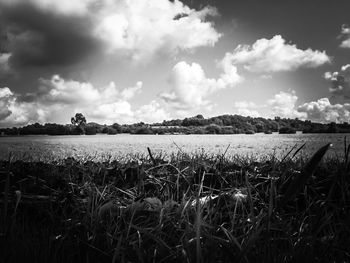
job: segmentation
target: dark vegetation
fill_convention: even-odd
[[[190,118],[166,121],[161,123],[147,124],[142,122],[129,125],[119,125],[117,122],[112,125],[103,125],[91,122],[87,123],[85,118],[81,113],[77,113],[72,119],[72,124],[63,125],[49,123],[42,125],[37,123],[18,128],[12,128],[0,129],[0,133],[4,135],[35,135],[39,134],[56,135],[77,135],[81,134],[92,135],[99,133],[103,133],[112,135],[121,133],[142,134],[252,134],[262,132],[269,134],[273,132],[286,133],[294,133],[299,130],[305,133],[350,133],[350,124],[346,123],[337,124],[333,122],[328,124],[314,123],[308,120],[304,121],[297,119],[286,119],[277,117],[272,119],[245,117],[237,115],[224,115],[205,119],[201,114]]]
[[[76,160],[72,158],[50,163],[15,161],[0,161],[1,180],[0,227],[0,257],[3,262],[242,262],[350,262],[350,202],[349,149],[345,142],[344,156],[333,159],[321,160],[330,145],[324,146],[308,160],[299,155],[300,149],[294,149],[281,159],[272,156],[258,162],[253,159],[237,157],[229,160],[224,154],[216,156],[177,154],[166,159],[162,156],[153,156],[150,149],[148,157],[127,161],[108,161],[97,163],[87,160]]]

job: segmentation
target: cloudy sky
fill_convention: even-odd
[[[305,119],[321,122],[350,121],[350,0],[338,0],[334,3],[322,0],[287,0],[283,1],[261,0],[88,0],[0,0],[0,127],[18,126],[36,122],[48,122],[67,123],[76,112],[82,112],[88,120],[109,124],[113,123],[156,122],[166,119],[181,118],[202,114],[206,117],[229,114],[269,117],[276,116]]]

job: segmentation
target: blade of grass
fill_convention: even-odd
[[[347,150],[347,139],[345,135],[344,137],[344,150],[345,164],[346,164],[348,159]]]
[[[296,151],[293,155],[292,158],[293,159],[299,152],[300,151],[305,147],[306,143],[305,143],[301,145]]]
[[[6,177],[6,178],[4,190],[4,212],[3,217],[4,229],[5,227],[4,232],[6,233],[7,226],[7,222],[8,204],[10,180],[10,172],[6,172],[4,173]]]
[[[198,263],[202,262],[201,243],[201,238],[200,240],[201,234],[201,229],[202,217],[202,213],[201,202],[199,201],[203,188],[203,184],[205,176],[205,172],[203,172],[202,178],[200,183],[196,198],[196,219],[195,223],[196,239],[196,262]]]
[[[289,200],[293,199],[300,191],[304,186],[309,178],[311,177],[322,158],[326,153],[330,147],[331,145],[330,143],[322,147],[313,155],[309,161],[305,166],[302,171],[291,183],[287,189],[285,194],[283,195],[281,203],[282,206],[286,204]]]
[[[153,156],[150,148],[148,147],[147,146],[147,150],[150,158],[154,166],[158,165],[157,164]]]
[[[290,150],[282,159],[280,162],[281,163],[285,162],[284,161],[290,154],[297,146],[297,144],[295,144]]]

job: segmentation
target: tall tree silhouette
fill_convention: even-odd
[[[77,127],[79,134],[84,134],[85,132],[86,119],[84,115],[81,113],[77,113],[74,115],[76,116],[71,118],[71,123]]]

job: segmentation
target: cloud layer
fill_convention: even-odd
[[[309,49],[303,50],[297,48],[296,45],[288,44],[279,34],[270,39],[259,39],[251,46],[243,46],[239,45],[232,53],[226,53],[223,59],[216,64],[223,70],[218,79],[208,78],[200,65],[196,63],[189,64],[184,61],[177,63],[172,70],[170,81],[171,87],[171,91],[162,93],[160,97],[176,109],[186,110],[197,109],[210,106],[211,102],[208,98],[219,90],[235,86],[243,81],[244,77],[238,74],[238,68],[244,70],[257,73],[271,73],[281,71],[291,71],[301,67],[305,67],[314,68],[330,62],[330,59],[326,53],[316,50]],[[281,92],[263,105],[257,105],[250,102],[236,102],[235,107],[237,113],[245,115],[256,116],[260,116],[258,108],[271,107],[270,113],[274,116],[287,117],[303,117],[306,115],[297,111],[295,107],[297,97],[294,92]],[[266,78],[266,74],[261,76]],[[271,79],[271,74],[267,76]]]
[[[200,10],[193,10],[179,1],[137,0],[129,1],[67,0],[60,1],[40,0],[0,0],[0,21],[3,25],[2,33],[6,35],[7,47],[7,52],[11,54],[10,62],[15,66],[41,66],[54,65],[65,66],[84,61],[88,57],[105,54],[110,55],[126,56],[135,60],[146,60],[158,54],[174,54],[179,50],[191,50],[203,46],[212,46],[217,42],[221,35],[206,18],[217,14],[214,8],[207,7]]]
[[[215,29],[212,19],[218,17],[217,9],[208,6],[194,9],[179,0],[65,0],[58,1],[46,0],[0,0],[0,111],[0,126],[24,125],[31,122],[53,122],[66,123],[75,112],[83,112],[90,121],[111,123],[115,122],[126,123],[141,121],[152,122],[179,116],[188,116],[194,112],[204,114],[218,104],[214,97],[222,90],[235,87],[247,78],[248,80],[236,94],[242,95],[252,76],[253,81],[265,79],[266,85],[278,85],[273,76],[275,72],[292,71],[302,68],[315,68],[331,62],[331,58],[324,51],[308,48],[306,49],[286,41],[282,36],[276,35],[270,39],[264,38],[258,39],[251,45],[240,45],[218,62],[217,66],[221,72],[217,77],[209,77],[213,72],[197,63],[182,61],[185,56],[193,60],[204,61],[216,58],[203,56],[203,50],[192,52],[200,47],[213,47],[223,35]],[[281,91],[263,102],[235,102],[233,98],[235,112],[243,115],[272,117],[276,116],[292,118],[308,118],[319,121],[342,121],[348,118],[350,93],[350,65],[344,65],[338,72],[326,72],[324,76],[331,84],[329,91],[334,96],[330,99],[323,98],[297,106],[298,97],[294,91]],[[158,98],[149,98],[149,104],[136,103],[137,107],[132,106],[138,95],[145,88],[137,73],[145,77],[145,83],[151,82],[153,72],[160,74],[169,74],[170,89],[159,94]],[[340,39],[342,48],[350,48],[350,27],[343,24]],[[134,86],[127,88],[120,88],[114,82],[129,83],[128,77],[133,77]],[[154,60],[154,58],[172,58],[175,66],[167,68],[162,66],[169,65],[169,61]],[[102,87],[93,83],[101,83],[104,78],[116,81]],[[213,54],[219,54],[225,45],[226,38]],[[340,104],[332,102],[335,97],[344,99],[346,103]],[[147,62],[153,62],[154,69],[143,68]],[[280,74],[280,80],[290,81],[284,74]],[[30,86],[38,79],[37,86]],[[135,62],[129,69],[129,61]]]
[[[159,104],[153,101],[149,104],[143,106],[138,109],[133,109],[130,102],[142,89],[142,82],[137,82],[135,86],[123,89],[119,89],[113,81],[107,86],[98,88],[89,83],[80,82],[72,80],[66,80],[55,74],[51,79],[40,79],[38,91],[34,93],[27,93],[24,95],[15,94],[8,87],[0,88],[0,126],[15,125],[22,125],[35,122],[52,122],[65,123],[69,122],[70,116],[76,112],[81,112],[87,117],[88,121],[95,121],[108,124],[116,122],[125,123],[140,121],[147,116],[147,120],[152,122],[164,120],[167,116],[166,112],[161,108]]]
[[[287,44],[285,40],[280,35],[276,35],[271,39],[265,39],[265,38],[257,40],[252,46],[246,45],[240,45],[231,53],[226,53],[225,59],[235,65],[242,65],[244,69],[253,72],[259,72],[267,73],[272,72],[297,70],[297,68],[304,67],[314,68],[330,62],[330,59],[326,53],[316,50],[309,49],[303,50],[297,48],[296,45],[291,44]]]

